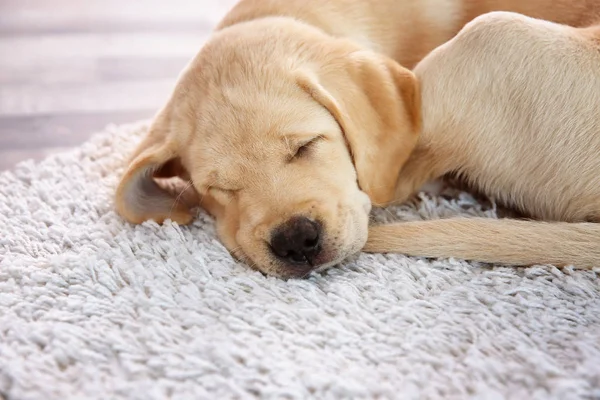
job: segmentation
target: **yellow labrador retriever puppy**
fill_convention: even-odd
[[[232,254],[265,273],[298,278],[315,269],[330,266],[361,250],[367,240],[370,204],[383,205],[405,198],[422,179],[444,172],[416,159],[421,154],[450,158],[459,157],[450,151],[427,153],[431,131],[431,114],[437,95],[443,103],[476,107],[488,93],[474,88],[468,94],[455,87],[502,78],[497,69],[518,70],[521,66],[504,62],[508,55],[497,54],[493,45],[488,52],[463,46],[463,57],[482,64],[466,73],[439,73],[457,81],[452,83],[439,79],[433,90],[425,85],[425,108],[421,109],[421,91],[416,76],[397,62],[411,67],[427,53],[456,34],[466,22],[485,12],[506,9],[575,26],[584,26],[600,15],[600,3],[581,0],[380,0],[376,1],[358,0],[243,0],[227,15],[211,39],[185,69],[169,101],[157,115],[148,135],[136,150],[116,192],[116,208],[129,222],[140,223],[148,219],[188,223],[194,216],[189,207],[156,184],[155,177],[181,176],[200,196],[202,205],[215,217],[219,237]],[[523,83],[537,73],[534,68],[503,84],[507,92],[494,100],[500,111],[474,109],[469,123],[482,128],[481,121],[489,122],[481,140],[505,155],[501,168],[516,170],[509,151],[524,140],[536,156],[555,169],[562,166],[552,153],[542,154],[544,141],[559,146],[563,157],[580,153],[565,146],[577,146],[589,130],[576,117],[581,108],[577,99],[565,104],[571,117],[542,122],[529,100],[555,96]],[[598,199],[589,192],[582,195],[572,177],[584,175],[579,165],[570,164],[557,185],[571,188],[567,193],[537,191],[525,206],[558,207],[559,203],[545,200],[546,195],[569,202],[576,195],[589,206]],[[428,255],[430,241],[403,247],[405,226],[391,226],[391,233],[375,227],[368,249]],[[511,146],[501,147],[515,138],[494,135],[494,126],[509,103],[515,109],[510,118],[525,118],[520,126],[529,130]],[[515,258],[496,261],[545,262],[555,258],[535,257],[523,243]],[[512,199],[515,187],[492,178],[482,183]],[[533,191],[535,178],[544,177],[544,168],[532,157],[530,167],[539,170],[539,175],[524,175],[522,184]],[[471,255],[438,246],[434,255]],[[477,154],[475,146],[459,156],[488,157],[489,149]],[[575,125],[567,128],[573,140],[560,139],[559,131],[565,124]],[[554,139],[534,135],[541,122],[546,135],[554,135]],[[511,37],[514,52],[525,56],[518,46],[522,41]],[[493,255],[489,233],[482,252]],[[565,85],[580,78],[570,72],[563,77]],[[420,175],[409,172],[420,165],[431,171]],[[580,161],[592,171],[598,171],[586,156]],[[436,118],[452,112],[453,108],[440,108]],[[567,262],[579,263],[583,259],[566,255]],[[383,242],[382,235],[402,235]],[[442,136],[446,129],[441,122],[436,128]],[[577,151],[592,151],[589,142]],[[539,236],[531,247],[544,245]],[[543,216],[568,216],[555,212]],[[525,225],[528,232],[539,225]],[[592,182],[582,186],[591,190]]]

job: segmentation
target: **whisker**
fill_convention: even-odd
[[[395,215],[386,207],[387,208],[383,208],[383,211],[389,215],[389,217],[394,218],[395,218]]]
[[[191,178],[188,182],[187,180],[185,187],[181,190],[179,194],[175,199],[171,207],[168,215],[169,215],[170,218],[172,214],[175,207],[176,207],[184,193],[191,187],[193,186],[193,182]]]

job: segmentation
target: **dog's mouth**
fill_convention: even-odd
[[[296,253],[277,255],[271,244],[265,243],[261,251],[253,257],[240,246],[228,248],[230,255],[237,261],[246,264],[252,268],[266,275],[272,275],[286,279],[295,278],[300,279],[308,277],[314,271],[322,271],[338,264],[345,258],[343,252],[326,244],[321,245],[312,252]]]
[[[312,272],[319,271],[323,271],[340,263],[345,258],[337,256],[337,252],[331,252],[325,251],[315,258],[309,257],[301,261],[295,262],[281,262],[278,270],[280,275],[286,278],[298,278],[300,279],[308,277]]]

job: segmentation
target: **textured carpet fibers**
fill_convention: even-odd
[[[6,399],[151,399],[308,398],[331,399],[353,398],[410,399],[442,398],[529,399],[600,399],[600,286],[597,271],[561,270],[548,266],[515,269],[448,260],[426,260],[394,255],[361,255],[338,267],[303,280],[284,281],[264,276],[233,260],[215,237],[213,221],[202,212],[191,226],[146,223],[137,227],[124,222],[113,210],[112,196],[125,160],[148,126],[141,124],[109,128],[78,149],[37,163],[27,162],[0,176],[0,391]],[[405,220],[462,215],[496,217],[495,207],[482,204],[463,192],[435,196],[423,195],[406,205],[379,212],[375,217],[381,220]]]

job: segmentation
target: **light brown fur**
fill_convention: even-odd
[[[404,200],[422,183],[447,171],[450,161],[470,163],[441,141],[433,145],[447,128],[431,126],[436,95],[442,95],[450,103],[477,102],[471,97],[463,99],[460,89],[428,96],[427,78],[420,79],[401,65],[413,67],[429,52],[451,38],[468,21],[485,12],[504,9],[581,27],[600,14],[600,2],[577,0],[496,1],[474,0],[341,0],[326,2],[315,0],[242,0],[224,19],[212,37],[183,72],[171,98],[157,116],[146,139],[137,150],[116,192],[117,211],[134,224],[149,219],[161,222],[168,218],[186,224],[193,218],[192,210],[156,184],[152,177],[181,176],[200,197],[201,205],[215,216],[220,239],[233,254],[263,272],[286,277],[304,276],[313,269],[329,267],[361,249],[366,241],[371,202],[378,206]],[[307,263],[292,263],[273,256],[272,234],[297,215],[322,224],[322,251]],[[420,256],[429,251],[428,240],[403,247],[402,239],[410,227],[402,224],[370,229],[368,251],[402,251]],[[417,228],[433,238],[443,239],[444,230],[431,224]],[[510,185],[495,187],[493,179],[482,186],[510,196]],[[450,247],[437,247],[437,256],[461,255]],[[557,202],[545,201],[533,207],[554,207]],[[495,254],[491,247],[474,255],[484,254]]]
[[[395,251],[418,256],[455,257],[490,262],[522,265],[535,264],[573,265],[584,268],[600,266],[600,184],[600,29],[596,26],[580,29],[533,19],[511,13],[489,13],[471,22],[452,40],[436,49],[416,67],[415,72],[422,84],[423,130],[416,148],[401,172],[395,198],[401,202],[427,181],[451,172],[457,173],[482,192],[542,222],[475,218],[417,222],[372,227],[366,249],[370,251]]]

